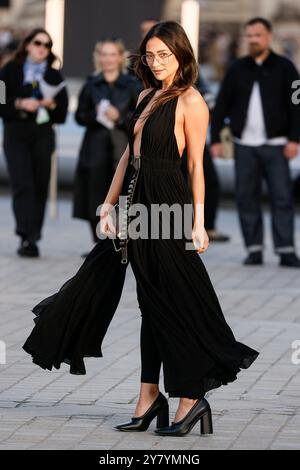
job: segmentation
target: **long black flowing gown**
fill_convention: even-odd
[[[202,396],[208,391],[234,381],[241,369],[248,368],[260,353],[237,340],[224,317],[216,294],[205,267],[196,249],[186,249],[185,243],[192,240],[184,235],[180,238],[174,235],[178,227],[174,227],[171,216],[171,238],[165,239],[161,235],[157,238],[130,238],[127,247],[128,262],[121,263],[121,251],[116,251],[111,238],[101,238],[91,251],[75,275],[64,283],[58,292],[44,299],[33,308],[35,326],[23,346],[24,350],[31,355],[34,363],[45,369],[60,368],[62,362],[70,364],[70,374],[86,374],[84,357],[102,357],[102,342],[121,298],[127,266],[130,262],[136,280],[137,298],[141,312],[146,312],[151,319],[155,338],[162,360],[165,391],[172,397],[191,396]],[[155,92],[154,88],[142,99],[133,115],[128,133],[130,157],[123,184],[121,195],[128,195],[129,187],[135,177],[135,187],[131,203],[142,203],[148,208],[153,204],[191,204],[190,194],[180,167],[181,161],[174,132],[176,108],[178,97],[174,97],[149,116],[143,125],[139,160],[140,168],[136,167],[136,160],[133,156],[133,131],[136,120]]]

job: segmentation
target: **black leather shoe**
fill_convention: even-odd
[[[157,428],[167,426],[169,425],[169,407],[167,398],[160,392],[158,396],[148,410],[142,415],[138,417],[132,417],[130,422],[122,423],[114,427],[116,429],[122,431],[143,431],[147,430],[152,420],[157,416]]]
[[[194,426],[198,420],[201,420],[200,429],[201,434],[212,434],[213,432],[212,418],[210,406],[205,398],[199,398],[183,419],[177,422],[172,422],[170,426],[154,430],[154,432],[160,435],[169,436],[183,436],[189,433]]]
[[[244,261],[243,264],[246,265],[262,265],[263,263],[263,258],[261,250],[256,252],[251,252]]]
[[[284,266],[300,268],[300,260],[296,255],[295,253],[283,253],[285,254],[281,254],[280,266]]]
[[[22,240],[20,246],[17,251],[18,255],[24,257],[39,257],[39,251],[38,247],[34,242],[30,242],[26,240]]]

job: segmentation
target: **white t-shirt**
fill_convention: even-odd
[[[234,140],[239,143],[244,145],[253,146],[258,146],[266,144],[271,145],[279,145],[286,144],[288,140],[286,136],[280,136],[268,139],[267,137],[264,118],[263,111],[259,82],[255,81],[253,85],[248,107],[246,120],[245,125],[240,138],[235,137]],[[256,60],[257,65],[261,65],[261,61]]]

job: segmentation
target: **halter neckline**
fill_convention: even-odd
[[[163,105],[159,107],[153,112],[148,116],[142,127],[141,133],[140,144],[139,155],[134,155],[134,143],[136,135],[134,133],[135,125],[140,116],[147,105],[150,97],[150,100],[158,89],[154,88],[151,91],[144,96],[138,105],[135,111],[135,112],[139,111],[140,106],[146,102],[146,104],[138,114],[138,116],[136,120],[133,119],[132,134],[132,155],[135,157],[140,157],[141,155],[142,147],[143,145],[144,129],[148,123],[149,119],[151,119],[155,113],[163,107]],[[176,95],[170,100],[163,104],[168,104],[172,102],[175,98],[177,99],[179,95]],[[176,145],[177,147],[177,142]]]

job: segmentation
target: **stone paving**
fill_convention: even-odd
[[[138,396],[140,367],[139,342],[140,315],[135,292],[135,280],[129,265],[122,298],[103,343],[103,358],[86,358],[87,376],[76,376],[69,374],[69,366],[65,363],[60,370],[44,371],[32,363],[30,357],[21,347],[33,326],[32,307],[43,298],[55,292],[65,280],[72,276],[83,262],[80,254],[92,248],[89,228],[85,222],[71,218],[71,201],[68,194],[60,194],[58,220],[51,220],[47,214],[43,240],[40,244],[42,258],[32,260],[18,258],[15,253],[19,239],[13,234],[14,226],[9,195],[3,190],[0,196],[0,296],[0,339],[6,344],[6,363],[0,365],[0,449],[86,449],[109,450],[140,449],[147,450],[176,449],[180,450],[223,449],[300,449],[300,366],[295,347],[300,348],[300,273],[297,269],[278,267],[278,257],[273,254],[270,232],[270,215],[266,207],[264,217],[266,233],[265,266],[249,267],[241,265],[245,254],[241,239],[237,215],[233,204],[225,202],[218,216],[218,228],[232,236],[230,243],[218,244],[211,243],[208,251],[201,255],[214,285],[226,318],[233,330],[237,339],[260,351],[260,356],[248,370],[242,370],[234,383],[215,389],[207,394],[213,413],[214,435],[200,436],[199,422],[188,435],[182,438],[157,436],[153,431],[157,420],[152,422],[148,431],[141,433],[126,433],[115,430],[113,426],[130,418]],[[172,420],[179,400],[172,397],[169,401]],[[300,248],[300,219],[298,210],[296,222],[297,244]],[[164,394],[163,379],[161,375],[161,390]]]

